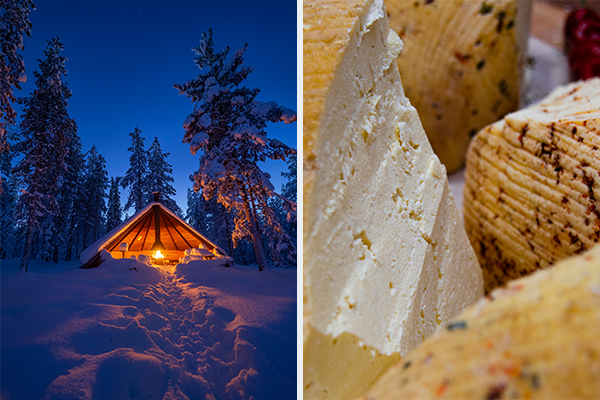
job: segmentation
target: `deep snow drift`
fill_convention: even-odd
[[[260,272],[256,269],[236,266],[231,268],[204,266],[199,261],[168,268],[147,266],[130,259],[105,261],[98,269],[80,270],[75,263],[52,264],[31,262],[29,273],[18,272],[19,260],[2,260],[1,295],[1,352],[0,391],[2,400],[23,399],[274,399],[291,399],[296,397],[296,270],[273,269]]]

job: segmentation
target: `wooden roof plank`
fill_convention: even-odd
[[[114,250],[122,241],[123,240],[141,223],[145,220],[146,216],[144,216],[139,223],[135,224],[134,224],[129,228],[121,235],[117,236],[117,238],[104,248],[109,252]]]
[[[145,226],[147,221],[150,221],[151,218],[150,218],[152,214],[149,213],[140,223],[140,228],[136,234],[133,238],[132,242],[130,246],[130,251],[133,251],[133,247],[136,243],[136,239],[141,232],[143,230]],[[142,246],[139,251],[143,251],[143,244],[142,242]]]
[[[164,213],[165,217],[166,217],[165,220],[169,223],[170,223],[173,228],[181,237],[186,243],[189,247],[187,248],[193,248],[193,247],[187,240],[179,231],[175,225],[174,225],[172,220],[171,222],[171,216]],[[175,241],[174,242],[175,244]]]
[[[179,245],[178,247],[177,243],[173,237],[173,236],[168,228],[168,224],[165,224],[166,229],[173,243],[173,244],[177,250],[186,250],[184,249],[179,249]],[[163,212],[162,214],[164,214]]]
[[[146,240],[150,231],[152,226],[152,222],[154,215],[154,207],[150,209],[153,211],[147,214],[150,216],[149,220],[149,224],[144,237],[142,244],[141,250],[144,251],[145,243],[146,245]],[[155,239],[156,237],[156,232],[155,234]]]
[[[200,242],[204,244],[207,248],[208,249],[214,249],[215,247],[213,244],[205,240],[195,232],[187,226],[186,225],[182,225],[184,229]]]

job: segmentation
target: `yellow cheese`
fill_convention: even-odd
[[[427,134],[435,152],[449,172],[462,167],[470,139],[479,129],[518,108],[520,95],[523,62],[525,58],[531,2],[515,0],[385,0],[392,29],[398,32],[406,47],[398,60],[398,64],[407,96],[418,111]]]
[[[304,365],[304,398],[351,398],[359,395],[392,364],[482,295],[481,271],[468,241],[448,185],[445,170],[433,152],[414,108],[404,95],[395,59],[402,49],[402,41],[389,27],[383,1],[313,1],[304,1]]]

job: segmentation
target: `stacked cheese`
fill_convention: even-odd
[[[539,104],[509,115],[503,120],[484,128],[474,140],[468,153],[464,199],[465,225],[482,267],[487,292],[509,280],[548,266],[565,257],[582,252],[600,239],[600,127],[600,78],[558,88]]]
[[[514,0],[414,0],[385,0],[391,28],[398,32],[405,45],[405,50],[399,58],[398,64],[407,96],[418,111],[427,134],[435,152],[449,172],[463,165],[466,151],[471,138],[479,129],[518,108],[522,78],[521,74],[528,34],[528,20],[531,2]]]
[[[600,245],[587,254],[564,261],[552,268],[512,282],[506,288],[494,290],[489,297],[475,304],[453,321],[446,330],[435,335],[388,372],[363,398],[371,400],[382,399],[425,399],[429,398],[486,399],[512,398],[517,399],[584,399],[597,399],[600,392],[600,342],[597,337],[600,330]]]
[[[358,396],[391,365],[483,294],[481,272],[462,225],[448,185],[445,170],[431,149],[416,112],[404,95],[395,61],[402,48],[402,43],[395,32],[390,30],[382,0],[327,1],[307,0],[304,4],[304,309],[304,398],[349,398]]]

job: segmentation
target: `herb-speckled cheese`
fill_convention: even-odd
[[[558,88],[538,104],[508,115],[504,119],[482,129],[474,139],[467,155],[464,195],[465,224],[469,238],[477,254],[483,270],[486,291],[541,268],[546,268],[562,259],[591,248],[600,238],[600,78],[595,78],[582,82],[573,83]]]
[[[469,244],[450,191],[445,170],[433,152],[415,110],[404,95],[395,59],[402,49],[402,41],[389,27],[383,1],[304,1],[304,365],[304,398],[349,398],[358,396],[391,365],[482,295],[482,275],[473,251]]]
[[[391,28],[400,34],[406,48],[398,59],[398,64],[407,96],[418,111],[427,134],[435,152],[449,171],[454,171],[463,165],[467,148],[471,137],[484,126],[517,109],[519,104],[522,65],[524,60],[528,34],[528,21],[531,2],[515,0],[385,0]]]

